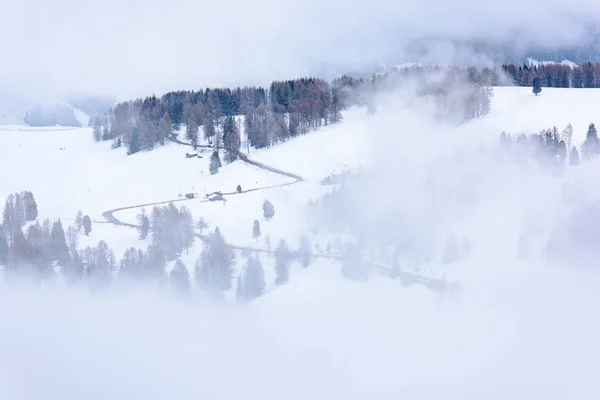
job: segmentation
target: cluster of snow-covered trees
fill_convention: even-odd
[[[488,114],[491,92],[481,79],[474,80],[468,70],[456,68],[444,69],[413,67],[388,72],[369,79],[344,76],[330,82],[314,77],[273,82],[268,89],[257,87],[207,89],[196,91],[170,92],[159,98],[155,96],[119,103],[104,116],[94,121],[94,140],[113,140],[113,147],[127,146],[129,154],[151,149],[158,144],[163,145],[173,131],[185,125],[187,138],[193,146],[197,146],[202,136],[212,146],[225,148],[228,162],[234,158],[241,145],[242,124],[250,146],[262,148],[317,129],[321,126],[341,122],[343,110],[355,105],[364,105],[374,112],[374,96],[378,93],[416,79],[420,85],[418,95],[434,97],[439,106],[441,117],[458,114],[466,120]]]
[[[546,166],[563,168],[567,160],[570,166],[578,166],[582,160],[586,161],[600,156],[600,139],[594,123],[591,123],[588,128],[585,139],[579,150],[572,144],[573,126],[569,123],[561,132],[555,127],[543,130],[536,134],[520,134],[514,137],[509,134],[502,132],[500,136],[500,143],[503,147],[511,148],[511,154],[521,157],[531,157]]]
[[[511,83],[520,86],[532,86],[534,78],[538,77],[542,87],[568,88],[596,88],[600,87],[600,63],[585,62],[579,65],[573,65],[562,63],[541,63],[537,65],[525,65],[506,64],[502,66],[502,72],[510,78],[509,82],[504,82],[504,84]],[[503,84],[502,79],[495,77],[495,83]]]
[[[236,269],[237,248],[228,244],[217,226],[210,234],[203,234],[209,225],[202,217],[195,223],[189,209],[184,206],[178,208],[173,204],[153,207],[149,214],[143,208],[137,216],[137,227],[140,239],[149,241],[145,250],[132,247],[126,250],[119,261],[105,241],[100,240],[97,245],[79,249],[80,234],[91,235],[93,223],[88,215],[78,212],[72,225],[64,228],[61,219],[38,221],[37,205],[31,191],[8,195],[4,209],[2,225],[0,229],[0,269],[5,277],[22,277],[34,278],[49,284],[60,282],[67,284],[82,284],[94,290],[106,289],[112,286],[122,286],[134,281],[145,282],[169,288],[179,295],[187,297],[192,295],[192,290],[197,290],[211,296],[222,297],[224,293],[234,288],[233,283],[237,281],[235,288],[236,298],[240,301],[250,300],[265,294],[266,282],[261,257],[251,250],[243,250],[242,255],[248,259],[240,270]],[[282,285],[288,282],[292,260],[299,259],[306,268],[312,260],[309,240],[304,236],[297,251],[290,250],[286,242],[282,239],[275,249],[265,251],[268,257],[273,256],[275,267],[275,285]],[[203,241],[202,252],[193,266],[194,280],[190,276],[190,270],[186,267],[181,258],[192,246],[197,237]],[[263,206],[263,214],[266,219],[274,217],[274,206],[266,199]],[[251,234],[257,239],[261,236],[260,223],[256,220]],[[175,263],[169,272],[168,263]]]

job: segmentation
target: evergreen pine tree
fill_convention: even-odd
[[[533,79],[533,90],[532,88],[533,93],[537,96],[542,90],[541,85],[541,81],[539,77],[537,76],[536,75]]]
[[[169,279],[170,285],[172,290],[179,295],[186,296],[190,294],[189,272],[183,262],[179,259],[177,259],[173,268],[170,273]]]
[[[51,260],[59,262],[59,265],[65,265],[69,261],[70,255],[69,249],[67,245],[64,230],[62,224],[60,220],[53,222],[51,234],[51,241],[50,246]]]
[[[290,253],[288,249],[287,245],[284,240],[281,240],[275,250],[275,263],[276,279],[275,283],[279,285],[287,283],[289,279],[290,257]]]
[[[582,154],[585,160],[597,157],[600,155],[600,139],[598,138],[598,134],[594,123],[591,123],[589,126],[585,141],[582,145]]]
[[[256,257],[249,256],[242,277],[242,283],[241,287],[244,298],[251,300],[261,296],[265,290],[265,284],[264,271],[260,259],[257,254]]]
[[[253,224],[252,236],[254,239],[258,239],[261,235],[261,231],[260,224],[258,220],[255,220]]]
[[[247,296],[246,289],[244,285],[244,279],[243,274],[239,274],[236,281],[236,301],[241,302],[241,301],[245,301],[247,300]]]
[[[34,221],[38,216],[38,211],[37,204],[33,195],[30,191],[23,192],[25,211],[25,217],[26,221]]]
[[[102,125],[101,118],[97,117],[94,122],[93,133],[93,137],[96,142],[100,142],[102,139]]]
[[[140,214],[137,215],[138,231],[139,235],[139,239],[142,240],[146,239],[148,235],[150,227],[150,222],[145,210],[145,208],[142,208]]]
[[[265,199],[265,200],[262,207],[263,209],[263,215],[267,220],[271,219],[274,215],[275,212],[274,207],[269,201]]]
[[[213,175],[217,173],[219,169],[222,165],[219,156],[218,151],[215,150],[212,154],[211,156],[209,168],[210,174]]]
[[[214,136],[215,138],[216,131],[214,123],[214,120],[212,115],[208,115],[205,121],[203,126],[204,134],[205,139],[212,145],[213,141]]]
[[[85,215],[82,220],[82,225],[84,229],[84,232],[86,236],[89,236],[89,232],[90,234],[92,230],[92,225],[90,217],[87,215]]]
[[[569,161],[570,165],[573,166],[578,166],[580,165],[580,161],[579,152],[578,152],[576,147],[573,147],[570,154]]]
[[[196,149],[198,145],[198,126],[196,121],[195,118],[191,117],[187,122],[186,131],[186,137],[190,142],[190,143],[194,149]]]
[[[226,243],[217,226],[205,246],[199,259],[196,264],[196,275],[199,283],[215,291],[225,291],[230,289],[232,284],[235,255],[232,249]]]

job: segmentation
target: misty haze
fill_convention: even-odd
[[[524,399],[600,399],[600,265],[600,22],[600,3],[590,0],[517,2],[370,1],[232,2],[73,1],[7,0],[2,4],[0,90],[0,400],[257,399]]]

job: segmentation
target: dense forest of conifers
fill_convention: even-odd
[[[102,117],[95,118],[94,137],[97,141],[111,140],[114,148],[126,146],[129,154],[163,145],[173,131],[185,125],[187,138],[195,147],[203,135],[210,145],[226,149],[228,162],[234,160],[241,145],[242,122],[249,141],[248,146],[263,148],[317,129],[321,126],[341,122],[342,111],[356,105],[368,107],[374,113],[376,95],[405,86],[416,87],[416,95],[432,97],[437,105],[438,118],[464,121],[486,115],[490,108],[491,86],[531,86],[535,77],[540,77],[541,87],[584,88],[600,88],[600,64],[587,62],[580,65],[542,64],[535,66],[507,64],[499,68],[415,67],[395,69],[369,78],[344,76],[330,82],[314,77],[272,82],[268,88],[254,87],[220,88],[170,92],[160,97],[152,96],[119,103]]]
[[[374,113],[374,96],[381,92],[414,79],[422,80],[416,95],[433,97],[438,105],[440,118],[457,117],[462,121],[486,115],[489,111],[491,91],[480,79],[473,79],[470,71],[465,69],[412,68],[401,70],[396,70],[367,79],[357,77],[343,76],[331,82],[318,78],[305,78],[272,82],[268,89],[258,87],[202,89],[197,91],[184,91],[170,92],[160,97],[153,96],[119,103],[104,116],[96,119],[94,126],[94,138],[98,141],[112,140],[114,148],[126,146],[130,155],[163,144],[173,132],[185,124],[187,137],[193,145],[198,145],[201,133],[211,145],[225,149],[229,154],[228,161],[233,160],[241,145],[241,118],[234,117],[243,117],[243,128],[249,140],[248,146],[262,148],[317,129],[322,126],[342,121],[342,111],[354,105],[366,106]]]

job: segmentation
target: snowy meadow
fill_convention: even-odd
[[[0,397],[8,399],[228,399],[242,397],[252,399],[368,399],[594,399],[600,397],[600,384],[595,376],[600,369],[600,324],[595,316],[600,302],[598,270],[578,262],[551,263],[546,256],[551,235],[569,225],[571,215],[599,199],[598,158],[552,173],[535,161],[514,158],[511,152],[498,149],[500,131],[514,135],[573,124],[573,146],[583,144],[590,123],[600,121],[593,105],[600,101],[600,89],[546,89],[536,98],[529,88],[497,87],[488,116],[458,126],[434,121],[431,104],[414,102],[405,92],[380,97],[374,116],[361,107],[345,111],[344,121],[266,149],[249,151],[250,159],[304,177],[303,182],[226,197],[227,202],[182,201],[195,218],[204,217],[211,231],[218,226],[229,244],[263,250],[283,239],[295,250],[301,235],[309,237],[314,253],[324,253],[338,241],[360,241],[363,259],[369,263],[368,280],[344,280],[339,259],[315,258],[307,268],[294,259],[286,285],[274,285],[274,255],[262,252],[267,293],[251,302],[233,302],[235,288],[220,302],[200,295],[184,302],[151,285],[97,292],[57,286],[31,288],[31,284],[0,285]],[[188,147],[171,143],[156,150],[127,156],[122,149],[110,150],[107,143],[95,144],[89,128],[53,132],[0,127],[0,196],[27,189],[37,195],[39,218],[60,219],[67,225],[81,208],[93,221],[90,235],[79,235],[80,248],[105,240],[119,257],[127,248],[147,245],[150,239],[140,239],[135,228],[107,224],[102,213],[111,209],[133,206],[113,214],[121,221],[134,224],[143,204],[177,199],[179,193],[234,192],[239,184],[244,190],[291,183],[290,179],[237,160],[211,176],[208,154],[201,158],[186,159]],[[454,291],[435,290],[388,276],[372,266],[379,265],[454,283]],[[360,178],[346,189],[321,184],[324,177],[347,170],[355,171]],[[449,234],[469,244],[450,262],[444,261]],[[194,280],[194,264],[204,245],[198,240],[181,258]],[[275,217],[266,220],[261,207],[266,198],[275,206]],[[236,250],[236,272],[242,269],[248,255]],[[331,201],[334,212],[324,206],[324,196],[342,192]],[[252,237],[253,220],[260,220],[261,237]],[[585,223],[591,232],[596,222],[592,216]]]

